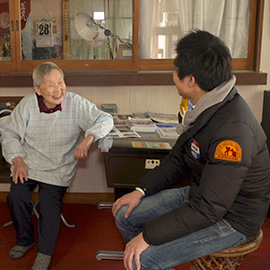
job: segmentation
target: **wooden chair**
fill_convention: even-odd
[[[233,270],[237,269],[245,257],[252,252],[256,250],[259,246],[263,238],[263,233],[261,229],[255,239],[255,240],[246,244],[218,252],[213,253],[204,257],[199,258],[192,261],[191,262],[190,270]]]

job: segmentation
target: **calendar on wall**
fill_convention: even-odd
[[[42,20],[40,21],[36,21],[36,47],[53,47],[53,32],[52,27],[53,23],[52,21]]]

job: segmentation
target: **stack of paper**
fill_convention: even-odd
[[[174,127],[172,128],[158,128],[158,130],[157,130],[160,137],[160,138],[165,139],[176,139],[180,136],[179,135],[176,131],[176,128]]]
[[[125,138],[140,137],[140,135],[136,132],[132,130],[127,126],[123,124],[124,125],[115,125],[108,135],[105,137],[110,138]]]
[[[149,118],[133,118],[129,117],[128,123],[129,123],[131,130],[138,132],[155,132],[157,127],[153,121]]]
[[[167,114],[159,113],[147,112],[147,114],[153,121],[154,122],[159,126],[175,126],[179,123],[178,120],[178,116],[174,114]]]

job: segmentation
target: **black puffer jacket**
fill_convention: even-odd
[[[266,137],[260,125],[244,100],[237,92],[234,87],[227,97],[220,103],[209,108],[202,113],[185,133],[180,136],[171,152],[163,161],[161,165],[140,179],[139,187],[143,189],[147,196],[176,183],[179,177],[191,173],[191,200],[179,208],[169,212],[151,221],[146,225],[143,233],[145,241],[153,245],[158,245],[181,237],[214,224],[222,218],[229,222],[235,229],[248,236],[255,236],[264,222],[268,210],[270,197],[270,164],[268,150],[266,144]]]

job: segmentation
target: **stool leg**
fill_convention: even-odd
[[[124,252],[122,251],[113,251],[103,250],[99,250],[98,252],[97,250],[96,259],[99,260],[123,260],[124,254]]]
[[[6,223],[2,226],[5,227],[7,227],[12,224],[14,223],[11,221]]]
[[[67,223],[67,222],[64,217],[62,213],[61,214],[61,218],[63,222],[67,227],[72,228],[79,226],[77,225],[79,224],[71,224]]]
[[[102,250],[98,250],[96,255],[96,259],[99,260],[123,260],[124,254],[124,252],[122,251],[116,251]],[[113,205],[113,203],[111,202],[100,202],[98,205],[98,209],[111,209]]]
[[[38,198],[36,202],[35,203],[34,205],[33,203],[33,213],[31,214],[35,214],[37,218],[38,220],[39,218],[39,214],[37,210],[36,209],[37,204],[38,206],[39,200]]]
[[[111,209],[113,205],[113,202],[100,202],[98,205],[98,209]]]
[[[39,202],[39,201],[38,199],[35,203],[34,205],[33,203],[33,211],[32,215],[34,215],[35,214],[38,219],[39,217],[39,215],[36,209],[36,207]],[[5,227],[7,227],[11,225],[12,223],[13,225],[13,221],[11,221],[6,223],[2,226]]]
[[[72,228],[76,227],[79,225],[77,224],[69,224],[65,219],[62,213],[61,214],[61,218],[63,222],[67,227]],[[37,204],[39,203],[39,198],[35,203],[33,207],[33,214],[35,214],[37,218],[38,220],[39,218],[39,214],[37,210],[36,209]]]

